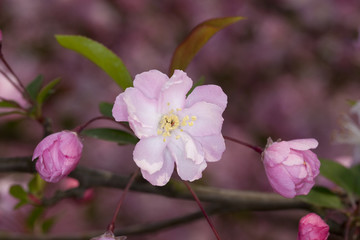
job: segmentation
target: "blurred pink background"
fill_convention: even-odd
[[[332,137],[334,130],[339,129],[339,118],[350,109],[347,100],[358,100],[360,86],[360,42],[359,38],[360,2],[356,0],[305,0],[235,1],[207,0],[203,1],[179,0],[165,1],[135,0],[129,1],[71,0],[41,1],[1,0],[0,5],[0,28],[3,33],[3,54],[25,85],[39,74],[43,75],[46,82],[58,77],[62,78],[58,90],[45,107],[45,114],[53,120],[54,131],[71,129],[91,118],[99,115],[98,106],[99,101],[113,102],[121,89],[100,69],[79,55],[60,46],[54,38],[54,34],[70,34],[83,35],[103,43],[121,57],[132,76],[151,69],[167,72],[171,57],[176,47],[196,25],[210,18],[230,16],[243,16],[248,19],[234,24],[214,36],[195,58],[187,70],[188,75],[195,81],[204,75],[207,84],[214,83],[221,86],[229,98],[228,107],[224,114],[223,134],[264,147],[268,136],[274,139],[315,138],[321,143],[315,152],[320,156],[334,159],[340,156],[352,155],[352,146],[334,144]],[[238,212],[213,217],[215,224],[223,239],[246,239],[282,240],[295,239],[299,220],[306,212],[292,210],[271,212]],[[228,141],[227,148],[221,161],[209,164],[202,180],[197,183],[221,188],[272,192],[257,153]],[[93,201],[80,204],[68,199],[49,210],[47,214],[57,216],[58,220],[50,234],[77,233],[105,229],[110,220],[121,191],[114,189],[95,189]],[[138,193],[130,193],[120,213],[117,224],[118,228],[175,217],[198,210],[195,202],[169,199],[160,196]],[[111,171],[129,176],[136,167],[131,158],[133,146],[118,146],[114,143],[84,138],[84,150],[80,165]],[[23,156],[30,155],[42,136],[42,127],[29,120],[21,120],[17,118],[0,118],[0,157]],[[128,237],[132,240],[143,239],[171,240],[189,239],[206,240],[215,238],[204,219],[189,224],[155,233]],[[0,188],[7,189],[9,180],[16,182],[24,182],[19,175],[11,176],[3,174],[0,179]],[[24,220],[21,214],[0,210],[0,218],[12,216],[20,225]],[[22,228],[10,228],[0,223],[0,229],[6,231],[27,232]],[[5,191],[1,189],[0,202],[9,201]],[[104,121],[91,126],[116,126]],[[0,95],[5,88],[0,77]],[[60,187],[49,184],[49,188]]]

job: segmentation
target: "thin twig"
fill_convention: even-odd
[[[247,147],[250,148],[256,152],[260,154],[262,154],[263,150],[263,149],[257,146],[252,145],[243,141],[230,137],[226,136],[224,136],[224,139],[226,139],[230,141],[234,142]]]
[[[136,235],[150,233],[162,230],[168,228],[190,223],[203,217],[202,211],[197,211],[197,212],[182,216],[166,220],[155,222],[157,223],[152,223],[138,224],[126,227],[115,231],[115,235]],[[85,234],[75,235],[70,236],[68,235],[63,235],[53,236],[49,235],[41,236],[32,236],[30,235],[18,234],[0,233],[0,239],[15,240],[88,240],[94,236],[101,235],[104,231],[98,232],[89,232]],[[213,206],[205,209],[210,214],[214,214],[223,213],[236,210],[237,209],[231,208],[226,208],[215,206]]]
[[[7,62],[1,51],[0,52],[0,59],[2,60],[6,67],[14,77],[18,83],[19,85],[23,90],[23,92],[21,93],[26,94],[26,92],[27,94],[26,89],[18,77]]]
[[[80,133],[89,125],[95,121],[100,120],[114,120],[108,117],[102,116],[97,116],[99,117],[95,117],[91,119],[85,123],[77,127],[72,131],[79,133]]]
[[[109,225],[107,230],[114,232],[115,224],[115,222],[121,207],[124,200],[126,196],[126,195],[134,181],[139,172],[139,169],[137,169],[132,175],[123,192],[117,205],[117,207],[115,211],[111,222]]]
[[[12,81],[8,75],[7,73],[0,69],[0,73],[6,78],[4,79],[7,79],[10,84],[22,95],[24,94],[22,89]]]
[[[211,220],[207,214],[200,201],[196,194],[191,187],[187,181],[183,181],[186,186],[194,198],[198,205],[212,230],[215,236],[218,240],[222,240],[221,239],[214,225]]]

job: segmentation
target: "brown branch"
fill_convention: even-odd
[[[206,202],[220,204],[224,206],[235,206],[240,210],[268,210],[291,209],[310,209],[309,205],[297,199],[286,199],[277,194],[245,191],[232,190],[201,186],[192,186],[201,201]],[[107,171],[91,169],[85,167],[79,166],[69,175],[79,180],[81,189],[96,187],[107,187],[124,189],[130,177],[121,176]],[[144,180],[138,178],[130,189],[134,191],[143,192],[160,195],[172,198],[188,199],[192,199],[192,196],[181,182],[172,179],[165,187],[157,187],[153,186]],[[31,157],[19,157],[17,158],[0,158],[0,172],[35,172],[34,164],[31,160]],[[55,196],[56,200],[46,200],[53,204],[68,196],[72,196],[76,190],[72,190],[59,195]]]
[[[142,234],[154,232],[187,223],[189,223],[202,218],[203,216],[201,211],[174,218],[153,223],[138,224],[122,228],[114,232],[116,236],[125,235],[125,236]],[[0,232],[0,239],[13,240],[88,240],[92,237],[97,236],[102,234],[104,232],[95,232],[77,235],[71,235],[53,236],[49,235],[43,236],[36,236],[20,234],[9,234]],[[233,208],[226,208],[215,206],[213,206],[206,209],[209,214],[223,213],[236,210]]]

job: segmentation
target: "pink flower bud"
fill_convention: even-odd
[[[320,162],[315,154],[308,149],[314,149],[319,145],[316,139],[301,139],[289,141],[273,142],[269,138],[267,147],[263,153],[263,159],[266,173],[270,183],[274,190],[281,195],[288,198],[292,198],[298,195],[307,195],[315,183],[314,178],[319,174]]]
[[[110,231],[108,231],[106,232],[102,235],[94,238],[89,239],[92,240],[125,240],[128,238],[124,236],[115,237],[113,233]]]
[[[38,158],[36,165],[36,169],[40,175],[45,181],[50,182],[57,182],[68,175],[71,171],[75,169],[80,159],[83,146],[75,132],[65,131],[52,134],[43,139],[37,146],[34,151],[32,160]]]
[[[329,227],[317,214],[313,213],[310,213],[305,216],[301,218],[299,225],[298,237],[297,240],[325,240],[328,238],[329,234]]]

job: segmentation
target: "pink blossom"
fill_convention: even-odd
[[[34,151],[32,160],[38,159],[36,163],[36,169],[40,175],[45,181],[50,182],[57,182],[68,175],[71,171],[75,169],[80,159],[83,146],[75,132],[65,131],[52,134],[43,139],[37,146]]]
[[[105,233],[100,236],[89,239],[92,240],[125,240],[128,238],[124,236],[115,237],[113,233],[114,232],[108,231],[105,232]]]
[[[130,126],[140,140],[135,147],[133,155],[135,163],[141,170],[143,177],[148,180],[151,184],[161,186],[165,185],[169,181],[176,163],[177,172],[182,180],[193,181],[202,177],[202,172],[206,167],[208,162],[219,161],[225,149],[224,141],[221,131],[223,121],[222,114],[227,104],[227,97],[220,87],[215,85],[207,85],[196,87],[186,99],[186,95],[192,86],[192,81],[182,70],[176,70],[170,79],[164,74],[156,70],[152,70],[136,75],[134,82],[134,87],[128,88],[116,98],[113,110],[113,116],[118,121],[129,121]]]
[[[263,154],[263,159],[266,173],[270,183],[274,190],[283,196],[291,199],[297,195],[307,195],[315,183],[314,178],[319,174],[320,162],[315,154],[308,149],[314,149],[319,145],[316,139],[301,139],[289,141],[273,142],[269,138],[268,145]]]
[[[301,218],[299,225],[298,238],[296,239],[301,240],[325,240],[328,238],[329,234],[329,227],[317,214],[313,213],[310,213],[305,216]]]

